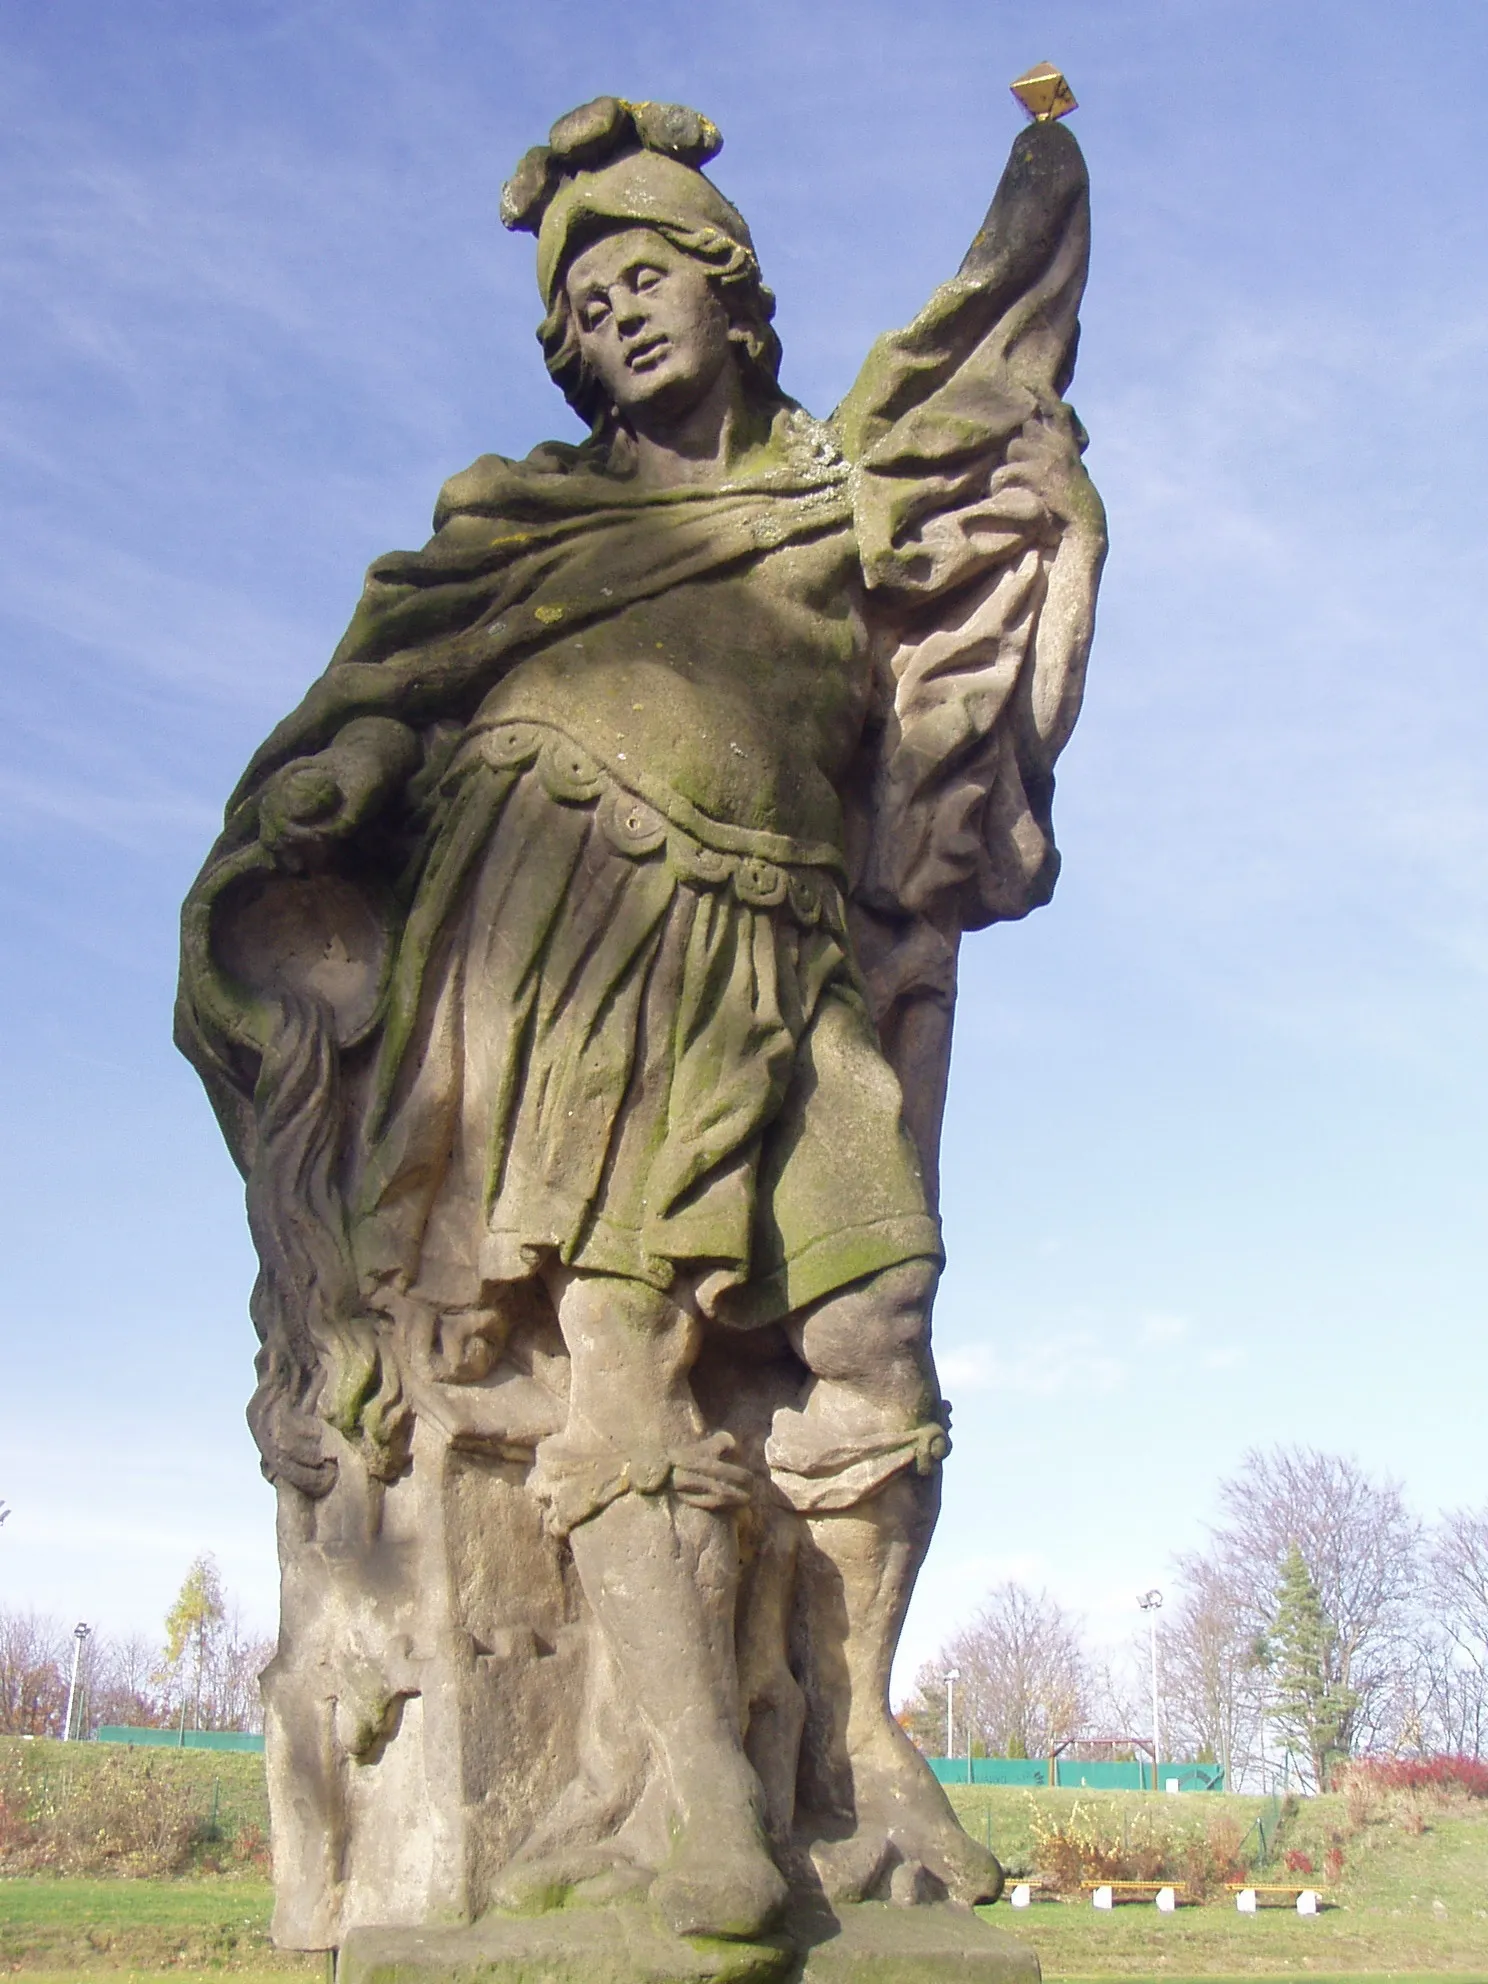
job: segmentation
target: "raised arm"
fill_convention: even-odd
[[[1020,916],[1049,899],[1059,867],[1052,832],[1053,767],[1079,712],[1105,540],[1103,507],[1080,461],[1086,435],[1063,396],[1072,375],[1089,244],[1088,182],[1074,137],[1059,124],[1034,124],[1019,135],[990,210],[960,269],[907,328],[879,339],[836,421],[856,474],[856,521],[863,568],[877,622],[889,715],[867,780],[855,898],[858,941],[885,1047],[898,1068],[927,1169],[933,1176],[961,931]]]

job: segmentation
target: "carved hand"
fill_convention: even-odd
[[[261,843],[286,867],[300,868],[328,843],[343,838],[373,815],[419,762],[419,741],[408,727],[391,719],[371,717],[353,721],[320,753],[290,762],[269,779],[258,802]]]

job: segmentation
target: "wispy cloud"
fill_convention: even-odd
[[[1190,1326],[1186,1318],[1168,1313],[1153,1313],[1142,1318],[1139,1327],[1139,1339],[1145,1345],[1171,1345],[1179,1342],[1188,1335]]]
[[[267,694],[286,698],[315,669],[312,641],[305,627],[261,604],[261,597],[219,581],[196,579],[82,533],[58,536],[20,526],[0,557],[0,595],[8,612],[34,636],[38,631],[88,649],[106,661],[116,683],[124,670],[212,702],[263,705]]]
[[[1110,1393],[1126,1383],[1130,1365],[1103,1348],[1091,1332],[1075,1332],[1033,1345],[1000,1351],[985,1345],[946,1348],[937,1353],[938,1371],[949,1394],[983,1392],[1006,1396],[1050,1398],[1063,1394],[1081,1392]]]
[[[1237,1027],[1311,1040],[1326,1051],[1429,1058],[1453,1031],[1445,1016],[1481,997],[1488,946],[1488,816],[1477,737],[1487,714],[1479,601],[1488,581],[1488,548],[1473,520],[1474,444],[1485,410],[1482,366],[1444,429],[1439,381],[1488,340],[1488,285],[1470,272],[1450,288],[1361,316],[1355,299],[1329,295],[1239,297],[1221,287],[1192,309],[1164,352],[1164,371],[1111,376],[1092,455],[1119,532],[1102,606],[1107,637],[1144,643],[1141,669],[1091,688],[1104,722],[1075,748],[1095,752],[1095,773],[1060,801],[1085,878],[1152,970]]]
[[[1243,1347],[1235,1345],[1221,1345],[1203,1350],[1199,1356],[1200,1365],[1206,1370],[1218,1372],[1238,1370],[1248,1361],[1248,1353]]]
[[[174,790],[108,791],[63,779],[45,779],[0,768],[0,822],[8,831],[32,831],[49,826],[65,826],[109,841],[120,847],[140,850],[160,843],[163,837],[193,836],[206,844],[219,823],[220,812],[193,795]]]
[[[937,1350],[937,1368],[950,1397],[1076,1399],[1109,1395],[1195,1370],[1215,1372],[1236,1370],[1246,1362],[1247,1352],[1239,1345],[1212,1341],[1187,1317],[1164,1311],[1149,1311],[1129,1321],[1113,1316],[1072,1327],[1031,1327],[1013,1342],[968,1341],[959,1334]]]

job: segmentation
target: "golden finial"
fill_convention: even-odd
[[[1067,80],[1052,64],[1045,62],[1035,66],[1011,84],[1011,91],[1034,121],[1042,122],[1055,121],[1079,107]]]

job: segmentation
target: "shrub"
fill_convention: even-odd
[[[1349,1781],[1360,1780],[1383,1791],[1398,1791],[1439,1795],[1449,1799],[1461,1796],[1488,1800],[1488,1763],[1462,1755],[1442,1754],[1415,1758],[1361,1758],[1347,1765],[1345,1775]]]
[[[0,1876],[36,1872],[76,1875],[168,1876],[192,1869],[264,1870],[269,1857],[263,1827],[228,1780],[228,1798],[221,1799],[222,1781],[190,1759],[118,1749],[0,1742]]]
[[[1151,1828],[1144,1815],[1139,1816],[1135,1840],[1129,1823],[1116,1827],[1113,1814],[1104,1815],[1076,1804],[1065,1817],[1048,1816],[1033,1808],[1031,1827],[1035,1840],[1034,1865],[1059,1892],[1078,1892],[1083,1881],[1153,1880],[1162,1878],[1162,1849],[1150,1837]]]
[[[1226,1884],[1241,1879],[1246,1872],[1241,1857],[1244,1834],[1236,1821],[1222,1814],[1210,1815],[1202,1838],[1191,1837],[1184,1842],[1181,1857],[1181,1878],[1188,1893],[1195,1898],[1204,1898],[1222,1890]]]
[[[1290,1873],[1312,1875],[1315,1871],[1314,1864],[1310,1856],[1304,1851],[1294,1848],[1288,1850],[1283,1858],[1286,1871]]]
[[[31,1843],[23,1855],[32,1865],[67,1874],[112,1873],[161,1876],[182,1871],[202,1828],[195,1789],[168,1772],[133,1767],[126,1753],[103,1758],[89,1768],[63,1772],[42,1782],[31,1807]]]
[[[1210,1894],[1241,1875],[1241,1829],[1225,1815],[1212,1815],[1203,1833],[1178,1829],[1147,1812],[1121,1816],[1113,1808],[1104,1812],[1076,1804],[1065,1817],[1054,1817],[1041,1812],[1030,1800],[1035,1867],[1058,1892],[1074,1893],[1085,1883],[1132,1881],[1166,1881],[1182,1887],[1195,1899]]]
[[[1411,1758],[1374,1757],[1354,1760],[1340,1772],[1338,1781],[1351,1830],[1356,1831],[1386,1822],[1419,1835],[1427,1829],[1428,1814],[1488,1797],[1488,1764],[1459,1754]]]
[[[271,1872],[271,1858],[270,1843],[266,1834],[256,1825],[249,1823],[240,1827],[230,1842],[230,1866],[236,1870],[267,1875]]]

